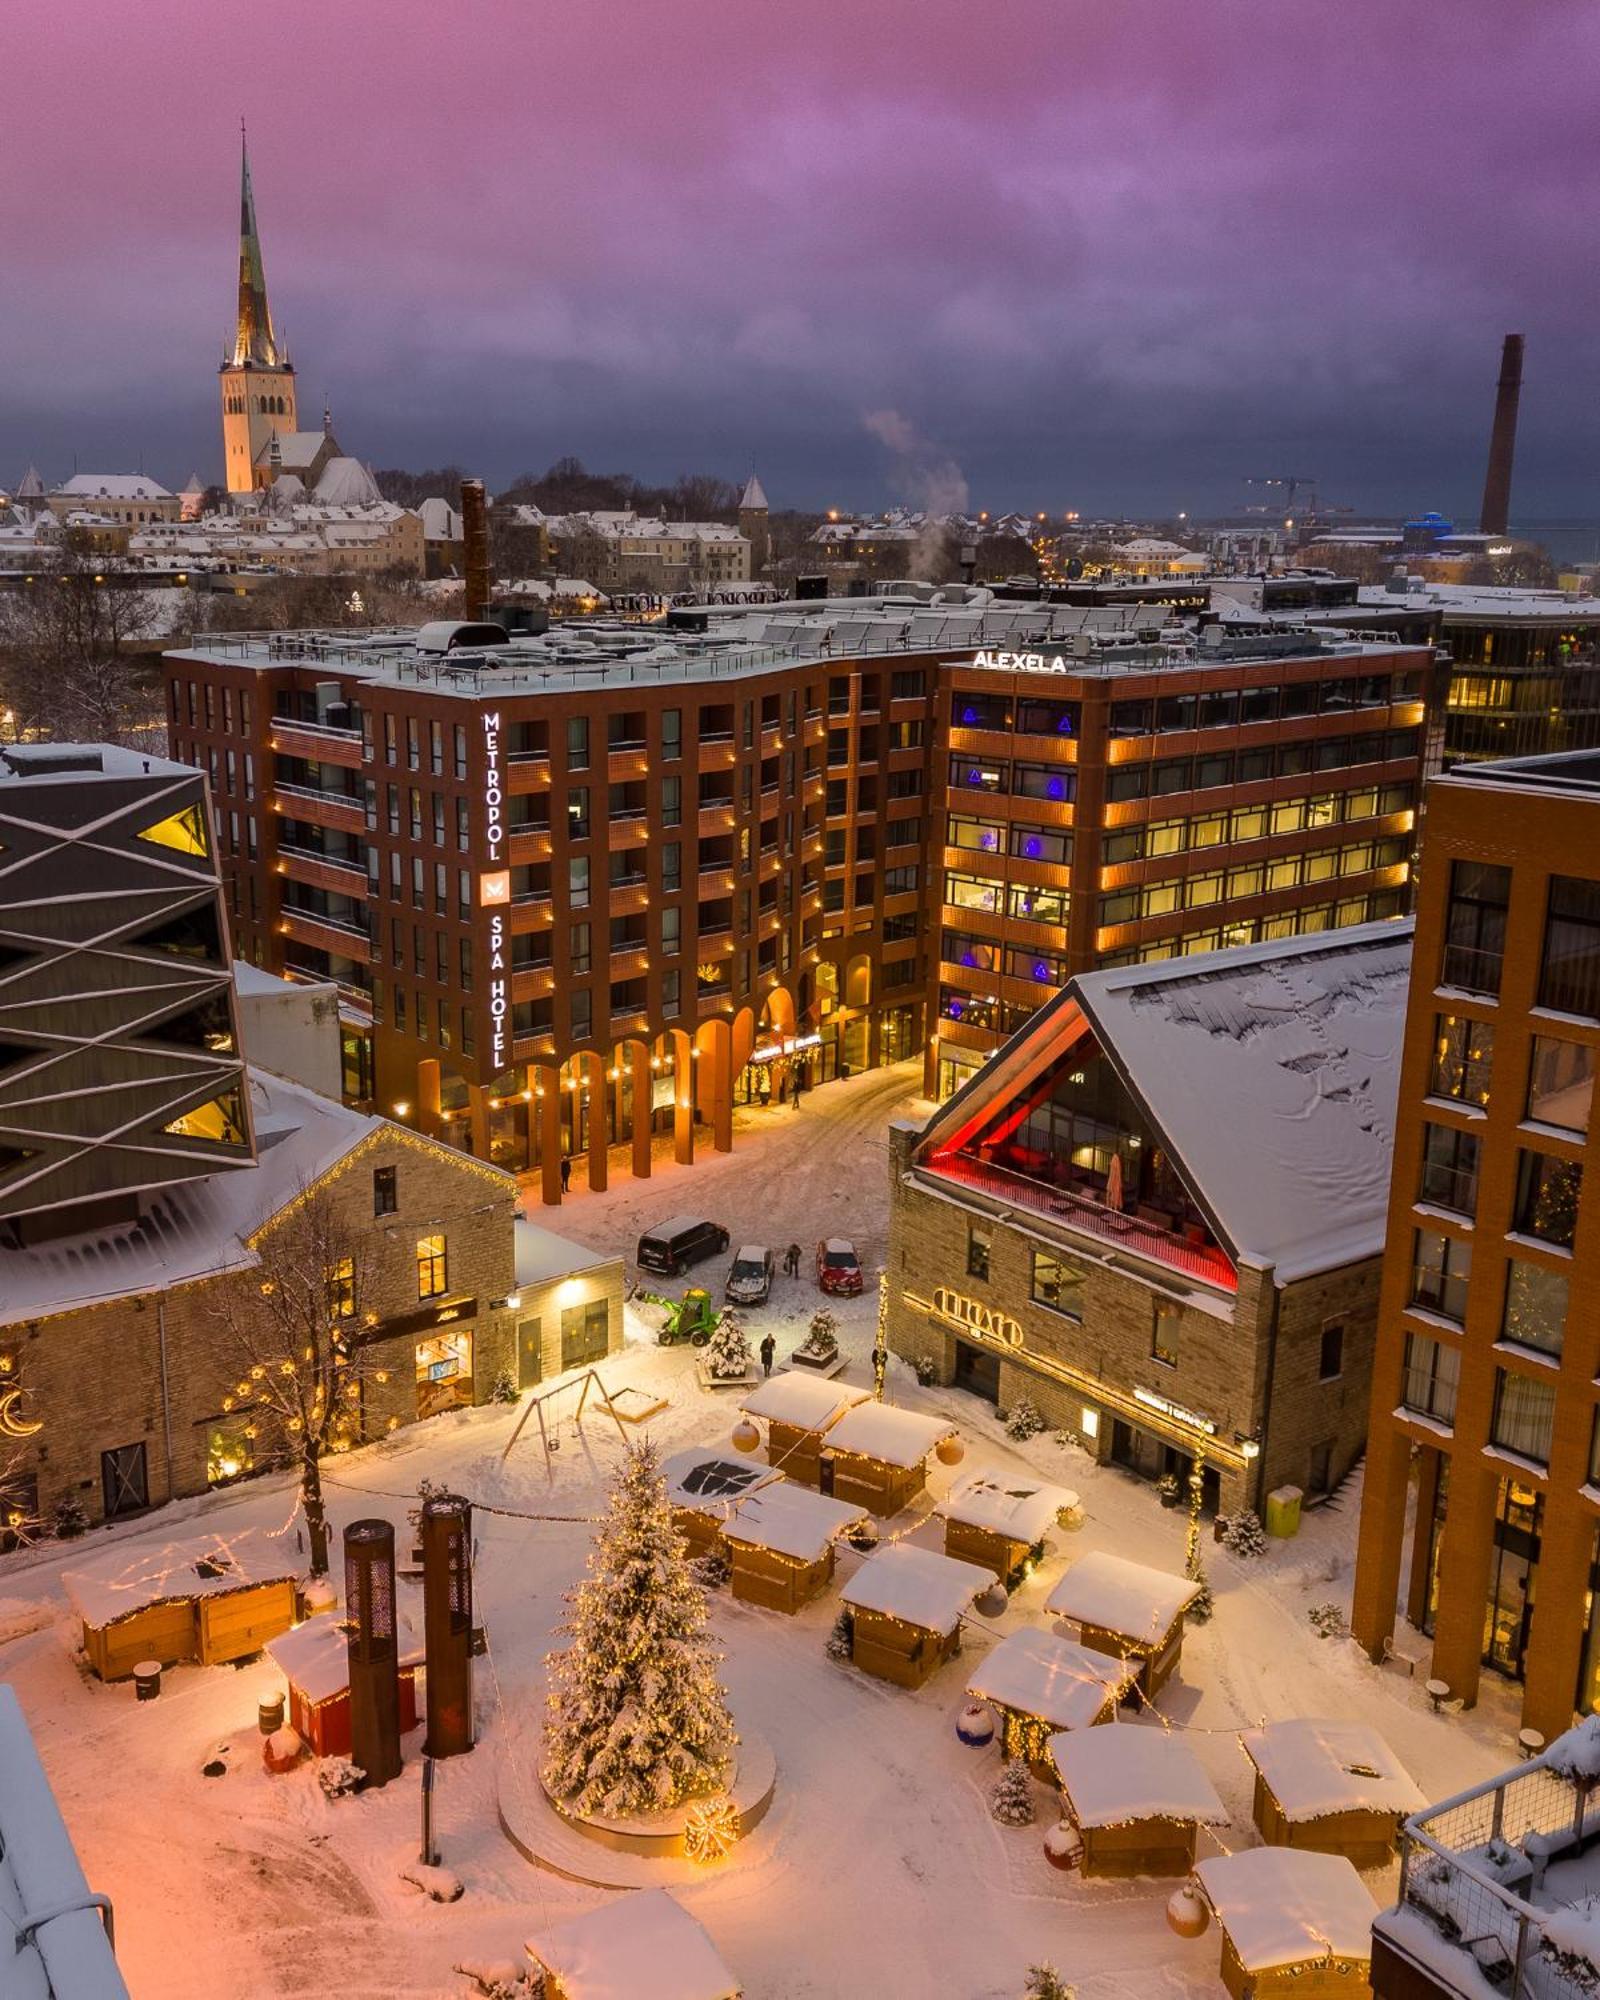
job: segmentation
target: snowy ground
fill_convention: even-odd
[[[131,1685],[101,1686],[83,1669],[57,1571],[108,1540],[171,1534],[187,1517],[285,1531],[293,1496],[282,1480],[263,1480],[56,1551],[0,1559],[0,1676],[15,1682],[93,1886],[114,1898],[119,1956],[136,2000],[336,1994],[347,2000],[421,2000],[464,1993],[455,1963],[513,1956],[547,1924],[606,1898],[527,1865],[497,1830],[496,1761],[530,1754],[541,1689],[541,1659],[588,1544],[585,1526],[478,1512],[477,1602],[491,1642],[477,1679],[479,1748],[441,1768],[436,1813],[445,1862],[467,1885],[458,1904],[430,1904],[398,1879],[416,1846],[420,1734],[407,1737],[407,1771],[380,1794],[326,1802],[309,1768],[272,1779],[262,1769],[255,1703],[278,1683],[269,1666],[171,1669],[160,1702],[136,1706]],[[1180,1569],[1186,1518],[1160,1507],[1153,1489],[1043,1438],[1012,1446],[987,1406],[955,1390],[923,1391],[897,1362],[889,1380],[894,1400],[956,1415],[969,1447],[959,1472],[935,1468],[934,1493],[970,1470],[1028,1466],[1080,1489],[1089,1513],[991,1628],[973,1627],[960,1658],[913,1695],[829,1662],[822,1647],[837,1607],[832,1596],[796,1620],[715,1599],[733,1705],[775,1748],[780,1782],[772,1814],[735,1858],[682,1893],[755,2000],[809,2000],[874,1993],[1013,2000],[1030,1959],[1050,1957],[1086,2000],[1218,1994],[1216,1934],[1185,1944],[1163,1922],[1169,1883],[1085,1883],[1046,1865],[1040,1826],[1001,1829],[985,1808],[998,1757],[960,1746],[952,1727],[970,1667],[995,1631],[1043,1621],[1042,1600],[1069,1557],[1097,1547]],[[1286,1714],[1362,1718],[1382,1730],[1430,1798],[1449,1794],[1515,1759],[1512,1692],[1486,1676],[1485,1700],[1470,1716],[1433,1717],[1420,1684],[1370,1667],[1346,1639],[1320,1640],[1305,1617],[1310,1604],[1347,1600],[1358,1497],[1347,1487],[1339,1511],[1313,1516],[1300,1538],[1249,1564],[1207,1547],[1218,1615],[1190,1638],[1161,1710],[1184,1728],[1234,1817],[1221,1833],[1229,1848],[1252,1844],[1249,1769],[1238,1729]],[[910,1069],[866,1074],[810,1093],[801,1110],[742,1113],[739,1151],[567,1202],[559,1227],[629,1257],[641,1225],[687,1207],[706,1210],[742,1240],[811,1247],[824,1232],[853,1236],[870,1277],[865,1297],[838,1305],[852,1381],[868,1381],[876,1269],[885,1257],[887,1119],[912,1105]],[[516,1412],[494,1407],[440,1418],[339,1463],[335,1522],[380,1511],[399,1524],[423,1474],[498,1507],[581,1515],[596,1510],[621,1446],[602,1420],[566,1429],[550,1471],[528,1437],[500,1463]],[[731,1403],[697,1390],[691,1351],[654,1346],[654,1318],[630,1312],[630,1348],[603,1367],[608,1384],[660,1389],[671,1405],[648,1426],[663,1451],[727,1436]],[[820,1299],[812,1284],[779,1279],[772,1304],[749,1315],[787,1354]],[[229,1745],[225,1777],[200,1775],[219,1743]],[[1381,1902],[1393,1888],[1392,1872],[1368,1878]],[[914,1538],[938,1547],[932,1520]]]

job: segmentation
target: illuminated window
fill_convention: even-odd
[[[1492,1025],[1452,1015],[1436,1015],[1430,1095],[1481,1107],[1488,1103],[1494,1031]]]
[[[242,1103],[238,1091],[229,1091],[182,1114],[165,1125],[164,1132],[171,1135],[239,1147],[247,1144]]]
[[[354,1257],[344,1256],[334,1261],[329,1267],[326,1280],[329,1309],[337,1318],[351,1318],[356,1310]]]
[[[442,1296],[447,1287],[446,1264],[446,1240],[443,1232],[435,1232],[419,1237],[416,1246],[416,1257],[419,1300]]]
[[[1169,1300],[1154,1300],[1153,1305],[1151,1348],[1151,1357],[1166,1366],[1176,1367],[1178,1363],[1178,1345],[1181,1308],[1174,1302]]]
[[[210,849],[203,809],[197,804],[139,830],[137,838],[185,854],[202,858],[209,857]]]

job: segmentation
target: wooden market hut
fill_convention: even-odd
[[[864,1521],[866,1509],[781,1480],[763,1485],[741,1500],[722,1533],[731,1558],[731,1594],[738,1600],[793,1614],[826,1590],[834,1573],[836,1539]]]
[[[840,1593],[851,1615],[851,1659],[862,1670],[902,1686],[919,1688],[940,1666],[959,1651],[960,1621],[978,1594],[993,1582],[988,1570],[900,1541],[868,1557]]]
[[[1363,1723],[1296,1718],[1270,1723],[1243,1736],[1242,1744],[1255,1769],[1253,1819],[1266,1844],[1344,1856],[1359,1868],[1382,1866],[1393,1856],[1402,1820],[1426,1803],[1420,1790],[1377,1731]]]
[[[871,1390],[852,1387],[839,1381],[786,1370],[760,1383],[739,1405],[744,1414],[767,1422],[767,1462],[797,1483],[818,1487],[823,1437],[849,1408],[869,1399]]]
[[[894,1515],[912,1502],[926,1486],[928,1456],[942,1443],[956,1435],[956,1426],[947,1419],[868,1400],[850,1409],[828,1431],[821,1450],[820,1481],[822,1490],[844,1500],[856,1502],[880,1516]]]
[[[554,1925],[525,1949],[545,1976],[544,2000],[632,2000],[647,1994],[651,2000],[740,2000],[741,1986],[720,1956],[705,1930],[664,1888],[639,1890]]]
[[[1177,1669],[1181,1658],[1185,1611],[1200,1589],[1198,1583],[1098,1550],[1077,1560],[1046,1597],[1046,1609],[1078,1627],[1083,1644],[1094,1649],[1139,1660],[1138,1691],[1151,1701]]]
[[[945,1553],[986,1565],[1009,1590],[1042,1558],[1045,1534],[1061,1515],[1077,1507],[1079,1497],[1075,1491],[1025,1477],[1001,1478],[978,1472],[958,1483],[935,1509],[945,1520]]]
[[[720,1449],[690,1448],[667,1457],[661,1468],[675,1525],[695,1556],[705,1555],[721,1548],[723,1531],[736,1506],[746,1495],[783,1477],[777,1470],[741,1458],[727,1446]]]
[[[1101,1729],[1059,1733],[1050,1739],[1050,1753],[1069,1817],[1078,1829],[1083,1846],[1082,1872],[1086,1876],[1187,1875],[1194,1865],[1198,1826],[1225,1823],[1228,1812],[1184,1736],[1155,1724],[1143,1726],[1132,1722]]]
[[[265,1649],[287,1683],[288,1721],[316,1756],[349,1756],[351,1749],[349,1654],[346,1621],[336,1613],[315,1617],[273,1639]],[[424,1649],[403,1622],[400,1630],[399,1683],[399,1725],[402,1735],[417,1725],[418,1718],[416,1679],[424,1660]]]
[[[84,1650],[94,1671],[103,1681],[127,1677],[143,1661],[221,1663],[252,1656],[293,1624],[296,1608],[296,1578],[280,1547],[247,1531],[225,1539],[211,1533],[154,1547],[122,1546],[62,1574],[61,1582],[82,1625]]]
[[[978,1664],[968,1681],[968,1694],[996,1710],[1003,1758],[1025,1757],[1040,1778],[1052,1784],[1057,1776],[1048,1746],[1057,1732],[1084,1730],[1111,1720],[1138,1674],[1137,1662],[1091,1650],[1052,1631],[1034,1627],[1015,1630],[999,1641]]]
[[[1351,1863],[1344,1857],[1279,1847],[1261,1847],[1199,1862],[1194,1875],[1222,1933],[1220,1979],[1234,2000],[1349,2000],[1368,1989],[1372,1926],[1378,1907]]]

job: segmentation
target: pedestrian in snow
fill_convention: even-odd
[[[570,1156],[563,1156],[560,1162],[560,1176],[561,1190],[563,1194],[569,1191],[571,1175],[571,1161]]]
[[[785,1252],[784,1265],[786,1275],[792,1278],[798,1278],[800,1269],[801,1249],[797,1242],[792,1242]]]
[[[770,1377],[776,1349],[775,1337],[769,1329],[760,1343],[759,1351],[764,1377]]]
[[[792,1079],[791,1090],[791,1099],[794,1110],[799,1111],[802,1092],[802,1080],[800,1070],[797,1068]]]

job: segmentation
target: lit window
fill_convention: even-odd
[[[442,1296],[446,1290],[446,1240],[443,1231],[420,1236],[416,1245],[416,1257],[419,1300]]]
[[[232,1090],[184,1113],[163,1126],[164,1132],[174,1136],[239,1147],[247,1145],[242,1102],[238,1093]]]
[[[205,858],[210,851],[203,809],[197,804],[139,830],[137,838],[188,855]]]
[[[330,1312],[339,1318],[351,1318],[356,1310],[354,1258],[350,1256],[343,1256],[334,1261],[327,1272],[327,1292]]]

